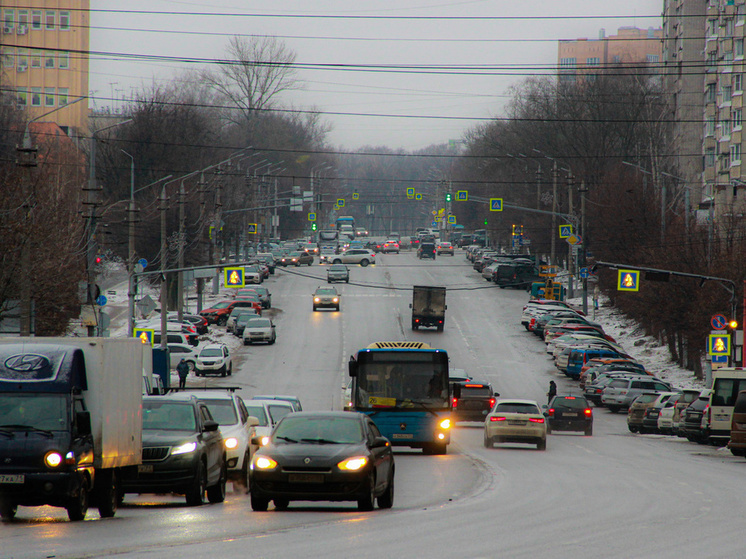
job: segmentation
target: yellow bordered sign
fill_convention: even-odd
[[[567,238],[571,236],[573,234],[572,229],[572,225],[569,224],[559,225],[559,237],[562,238]]]
[[[639,291],[639,286],[640,274],[639,270],[620,270],[618,272],[618,280],[617,289],[620,291]]]
[[[245,272],[244,268],[240,267],[232,267],[230,268],[224,268],[224,286],[228,288],[240,288],[245,287]]]
[[[140,339],[143,344],[146,344],[152,347],[154,343],[154,337],[155,329],[145,329],[133,328],[133,337]]]
[[[730,341],[730,334],[711,334],[708,338],[708,354],[712,356],[729,356],[731,352]]]

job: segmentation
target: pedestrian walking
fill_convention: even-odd
[[[550,403],[552,399],[556,396],[557,392],[557,388],[556,383],[552,380],[549,385],[549,390],[547,394],[548,399],[548,403]]]
[[[185,388],[186,384],[186,380],[188,376],[189,372],[189,367],[184,358],[182,358],[178,364],[176,368],[179,378],[179,388],[181,389]]]

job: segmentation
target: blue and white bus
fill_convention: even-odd
[[[427,454],[446,454],[450,440],[451,418],[451,400],[449,391],[448,356],[445,350],[433,348],[427,344],[419,342],[376,342],[361,350],[349,361],[349,373],[352,378],[351,409],[369,415],[374,421],[383,435],[391,441],[392,445],[420,448]]]

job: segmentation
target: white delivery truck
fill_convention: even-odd
[[[152,350],[138,339],[88,338],[17,338],[0,338],[0,464],[0,516],[7,520],[16,514],[17,506],[37,506],[48,505],[66,508],[70,520],[85,519],[89,503],[96,505],[102,517],[110,517],[115,514],[121,495],[119,480],[123,471],[141,465],[142,445],[142,379],[152,371]]]
[[[714,443],[725,444],[730,438],[732,416],[735,403],[739,391],[746,390],[746,368],[720,368],[713,371],[712,375],[713,383],[709,406],[706,410],[708,427],[706,433],[707,438]]]

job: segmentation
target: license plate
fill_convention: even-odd
[[[392,437],[394,439],[413,439],[413,434],[404,434],[396,433],[398,434],[393,434]]]
[[[520,420],[509,420],[508,423],[510,425],[521,425],[521,426],[525,425],[525,422]]]
[[[22,474],[15,475],[0,475],[0,483],[7,484],[23,484],[25,481],[25,476]]]
[[[321,484],[324,482],[324,478],[323,474],[289,474],[288,481],[291,483],[310,483]]]
[[[565,413],[564,412],[563,417],[578,417],[578,413]]]
[[[153,465],[138,465],[138,473],[153,473],[154,470]]]

